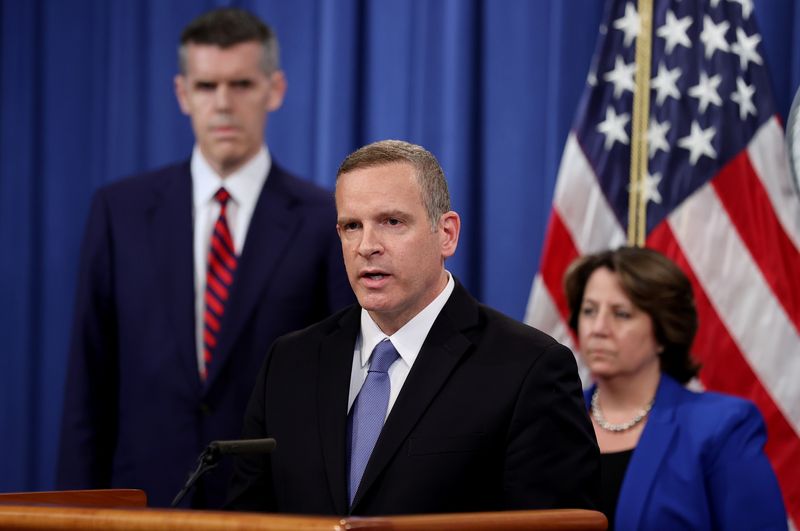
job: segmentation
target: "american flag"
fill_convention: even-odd
[[[567,308],[561,281],[568,264],[580,255],[623,245],[628,241],[632,146],[640,145],[633,136],[634,104],[637,41],[651,41],[649,72],[649,111],[641,122],[648,150],[641,152],[642,178],[634,188],[645,205],[644,244],[665,253],[683,268],[693,282],[700,323],[692,354],[703,366],[700,376],[703,387],[749,398],[757,404],[769,429],[766,450],[778,477],[789,514],[796,525],[800,520],[800,203],[791,183],[781,123],[773,101],[759,33],[754,18],[752,0],[652,0],[652,17],[634,0],[609,1],[588,84],[562,157],[540,269],[533,284],[525,320],[574,348],[575,341],[566,324]]]

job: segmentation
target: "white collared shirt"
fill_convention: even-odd
[[[351,373],[348,407],[349,412],[367,376],[371,354],[376,345],[388,337],[401,357],[388,369],[390,381],[390,395],[386,415],[388,416],[432,326],[454,289],[454,281],[452,275],[447,271],[449,279],[444,289],[433,301],[391,336],[386,336],[373,320],[367,311],[362,308],[361,315],[361,327],[354,351]]]
[[[237,256],[241,254],[254,209],[271,167],[271,157],[264,145],[256,155],[235,172],[223,178],[217,174],[204,157],[198,146],[194,146],[191,161],[193,211],[195,290],[195,305],[196,341],[198,369],[202,370],[204,366],[203,356],[204,298],[211,235],[220,211],[220,204],[213,198],[219,188],[224,186],[231,196],[226,208],[226,216]]]

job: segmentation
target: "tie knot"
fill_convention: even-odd
[[[399,354],[389,339],[387,339],[377,344],[372,353],[372,360],[369,368],[369,372],[387,372],[389,367],[396,361],[399,356]]]
[[[214,196],[215,200],[219,202],[222,207],[224,208],[231,196],[229,192],[223,187],[220,187]]]

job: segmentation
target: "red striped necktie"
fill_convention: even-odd
[[[224,188],[220,188],[214,195],[215,200],[220,203],[220,212],[213,229],[208,257],[208,265],[206,279],[204,323],[204,366],[201,372],[201,378],[205,380],[214,357],[226,304],[237,266],[237,259],[230,230],[226,219],[226,208],[230,195]]]

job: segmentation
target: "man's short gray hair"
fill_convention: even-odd
[[[359,169],[394,163],[408,163],[414,168],[416,178],[419,183],[423,202],[431,224],[432,230],[436,230],[437,225],[442,215],[451,210],[450,198],[446,180],[442,169],[436,157],[421,146],[398,140],[383,140],[366,145],[352,153],[343,161],[337,172],[337,182],[342,175]]]

